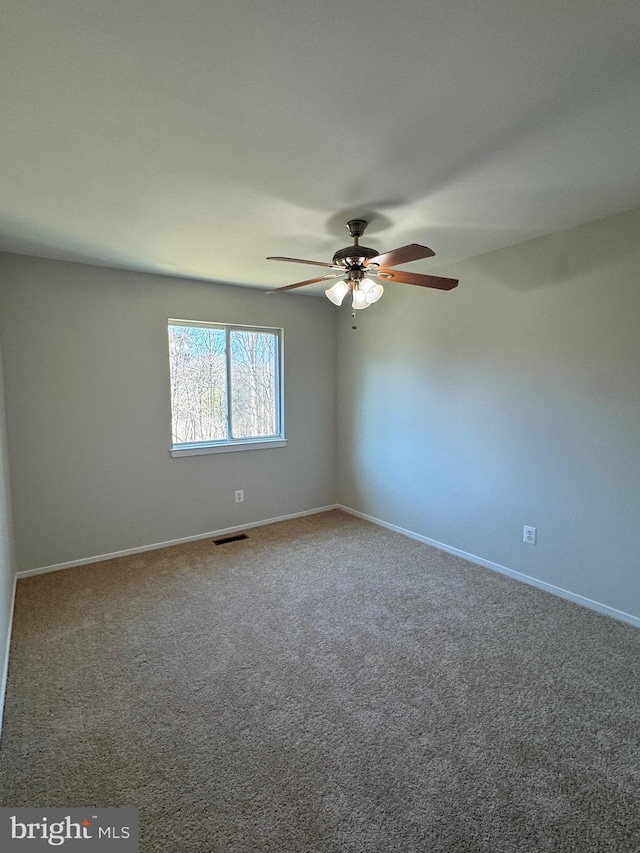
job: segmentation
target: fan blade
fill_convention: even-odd
[[[383,281],[391,281],[413,285],[428,287],[444,290],[450,290],[454,288],[458,285],[458,280],[442,277],[401,271],[389,269],[380,269],[374,272],[368,274],[375,275]]]
[[[388,267],[434,256],[435,252],[429,248],[418,244],[409,244],[409,245],[381,254],[366,261],[365,266],[372,264],[376,264],[380,267]]]
[[[341,277],[344,273],[335,273],[292,284],[266,291],[267,294],[272,293],[276,293],[312,284],[326,280]]]
[[[286,257],[277,257],[271,256],[266,258],[269,260],[273,260],[296,263],[299,264],[305,264],[326,267],[334,269],[342,269],[342,267],[329,263],[310,260],[299,259]]]

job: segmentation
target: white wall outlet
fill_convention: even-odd
[[[535,527],[524,525],[523,534],[523,542],[528,543],[526,544],[536,545],[537,539],[537,530]]]
[[[242,489],[238,489],[240,490],[235,490],[235,503],[240,503],[244,502],[244,490]]]

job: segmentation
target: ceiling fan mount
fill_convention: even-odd
[[[346,227],[350,235],[356,242],[362,235],[366,229],[369,221],[362,219],[351,219],[346,223]]]
[[[319,277],[277,288],[267,292],[277,293],[335,278],[343,278],[324,293],[335,305],[340,305],[347,293],[352,292],[352,306],[354,310],[365,308],[379,300],[384,290],[382,285],[374,282],[373,278],[401,283],[444,290],[449,290],[457,286],[458,280],[397,270],[390,268],[396,265],[431,257],[436,254],[429,248],[415,243],[384,253],[379,253],[374,249],[359,245],[359,240],[369,223],[363,219],[352,219],[347,222],[346,227],[354,241],[353,245],[338,250],[333,256],[331,263],[270,255],[268,259],[324,267],[335,271]]]

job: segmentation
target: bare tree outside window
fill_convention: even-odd
[[[280,436],[279,417],[280,333],[276,330],[251,329],[200,324],[196,326],[172,320],[169,324],[169,340],[173,445],[231,442]]]
[[[275,403],[277,379],[277,339],[273,333],[246,331],[232,331],[230,336],[231,346],[231,385],[233,390],[231,411],[232,431],[233,438],[265,436],[276,434],[276,408]]]

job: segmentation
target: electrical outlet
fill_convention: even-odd
[[[526,544],[536,545],[537,539],[537,530],[535,527],[524,525],[523,534],[523,542],[528,543]]]
[[[240,503],[244,502],[244,492],[243,488],[235,491],[235,503]]]

